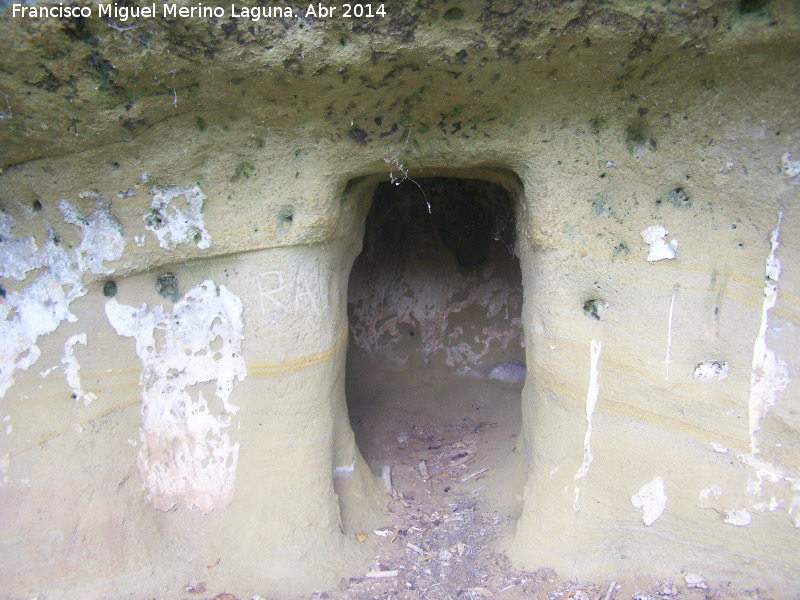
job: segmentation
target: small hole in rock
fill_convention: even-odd
[[[455,7],[446,11],[443,16],[444,20],[451,22],[462,20],[465,14],[461,8]]]
[[[292,227],[293,223],[293,213],[289,211],[285,211],[279,214],[278,221],[278,226],[281,231],[288,231]]]
[[[608,307],[608,303],[597,299],[590,299],[585,302],[583,306],[583,310],[586,316],[598,321],[602,320]]]

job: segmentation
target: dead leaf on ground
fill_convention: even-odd
[[[359,542],[363,542],[367,540],[367,535],[366,533],[362,531],[358,531],[355,535],[355,539]]]
[[[703,589],[708,589],[704,577],[702,576],[702,572],[695,574],[687,574],[684,578],[688,588]]]
[[[675,585],[668,581],[660,582],[657,592],[659,595],[666,596],[674,596],[678,594],[678,591]]]
[[[428,469],[425,460],[421,460],[418,465],[418,469],[420,474],[423,479],[427,479],[429,475]]]
[[[211,563],[206,565],[207,568],[210,569],[215,567],[220,563],[221,559],[221,556]]]

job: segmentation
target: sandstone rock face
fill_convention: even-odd
[[[383,517],[382,486],[358,452],[348,420],[344,385],[349,300],[370,289],[347,290],[352,266],[363,245],[365,220],[381,181],[415,189],[415,181],[435,176],[499,184],[510,198],[523,299],[516,343],[524,339],[525,385],[522,398],[525,495],[511,556],[523,568],[553,567],[566,577],[695,574],[791,598],[800,583],[800,211],[799,16],[792,0],[721,2],[397,2],[373,18],[310,17],[305,6],[257,22],[222,8],[223,17],[109,17],[69,18],[20,16],[8,5],[0,17],[0,306],[3,345],[0,349],[0,560],[7,597],[174,597],[188,581],[204,581],[247,598],[269,588],[277,594],[306,593],[363,567],[369,559],[352,535]],[[455,338],[436,355],[457,369],[474,365]],[[486,259],[484,253],[443,241],[466,264]],[[417,327],[424,307],[412,304],[404,314]],[[426,280],[408,278],[389,292],[401,292]]]

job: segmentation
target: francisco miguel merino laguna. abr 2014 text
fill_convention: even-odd
[[[200,4],[185,6],[167,2],[138,6],[121,6],[116,3],[110,4],[97,4],[96,7],[64,5],[64,3],[32,6],[15,3],[12,6],[12,17],[43,18],[91,18],[95,7],[98,17],[124,22],[130,19],[157,18],[223,18],[227,17],[248,19],[254,21],[273,18],[293,18],[301,16],[301,11],[290,7],[252,6],[239,6],[231,4],[229,10],[219,6],[204,6]],[[383,4],[344,3],[340,6],[331,6],[320,2],[309,4],[302,16],[318,18],[336,17],[349,18],[366,18],[385,17],[386,12]]]

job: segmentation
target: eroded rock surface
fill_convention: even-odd
[[[11,597],[175,596],[197,582],[244,597],[310,592],[368,567],[372,556],[353,534],[386,524],[383,488],[362,457],[348,419],[344,380],[348,337],[365,352],[402,348],[391,360],[417,369],[427,358],[489,377],[492,365],[518,359],[525,367],[518,449],[526,466],[515,475],[526,485],[510,556],[523,569],[555,568],[563,577],[622,579],[638,572],[699,585],[734,585],[789,599],[800,582],[800,388],[799,172],[800,16],[793,0],[673,2],[396,2],[380,17],[311,16],[306,5],[291,6],[291,15],[250,19],[222,4],[222,17],[102,17],[93,3],[88,18],[21,16],[8,4],[0,15],[0,300],[4,341],[0,353],[0,557]],[[380,184],[404,190],[425,228],[485,219],[484,205],[443,212],[419,188],[427,178],[457,178],[498,185],[508,194],[514,237],[488,241],[465,225],[447,231],[436,248],[411,247],[411,255],[456,269],[433,281],[417,261],[372,272],[347,289],[353,261],[368,244],[364,225]],[[519,261],[520,287],[495,284],[492,243],[506,242]],[[495,328],[470,332],[478,313],[496,318]],[[362,313],[361,328],[348,321],[348,304]]]

